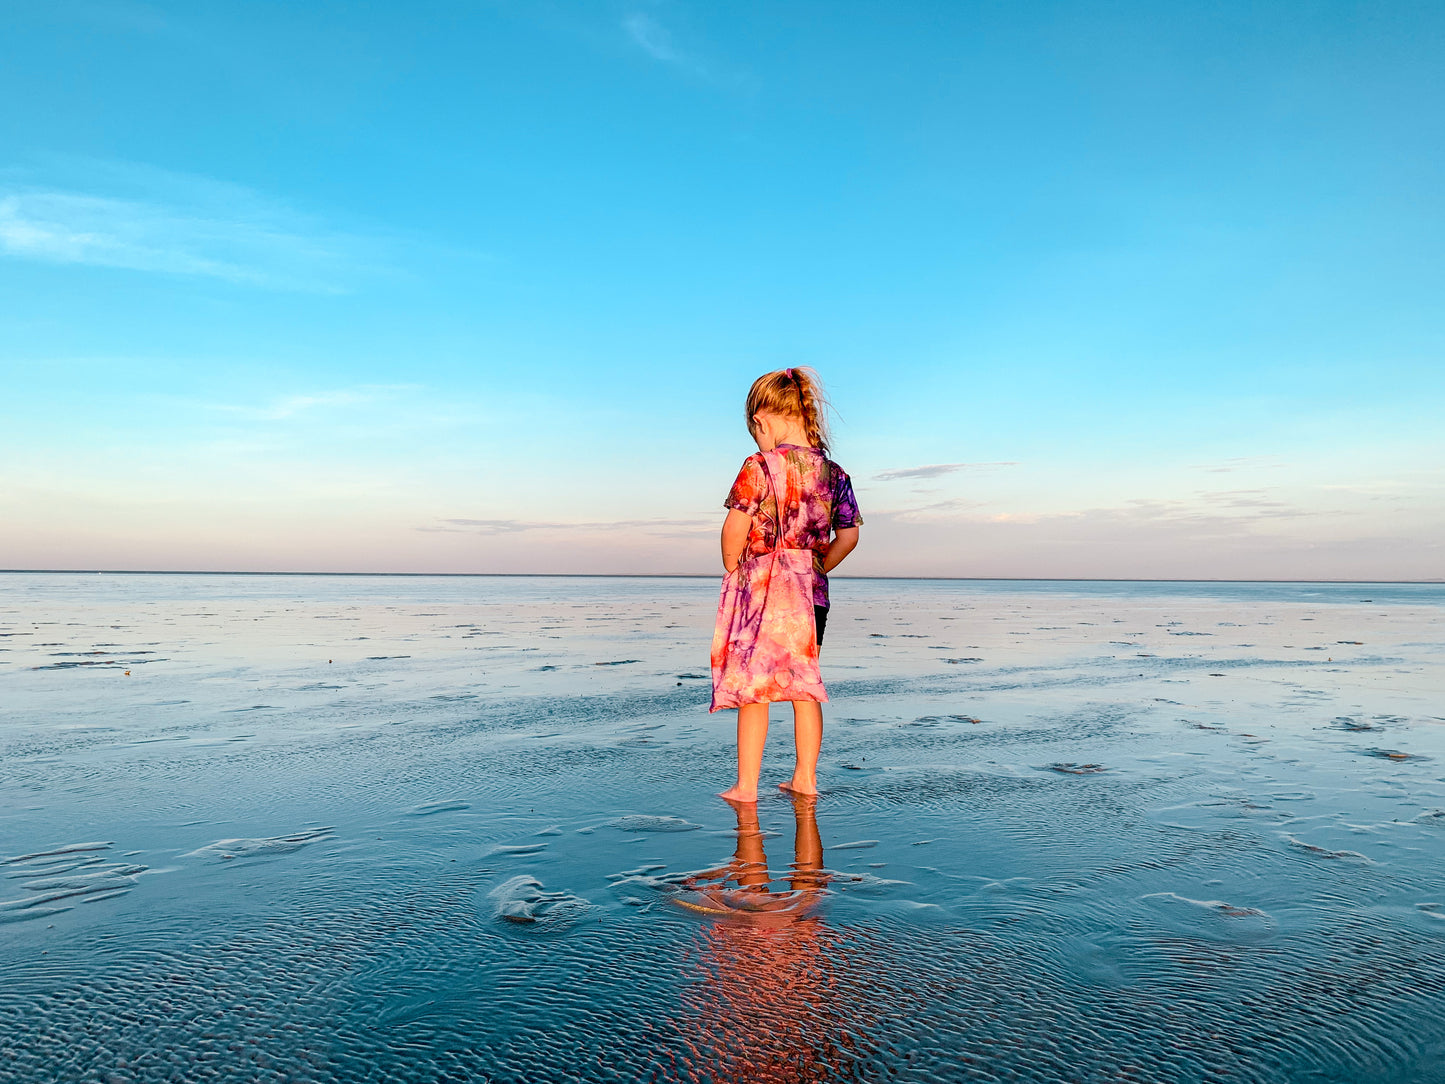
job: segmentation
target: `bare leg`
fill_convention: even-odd
[[[738,771],[736,785],[719,795],[728,801],[755,802],[762,757],[767,736],[768,722],[768,703],[742,705],[738,710],[737,734],[738,748]]]
[[[817,794],[816,767],[821,748],[823,721],[821,704],[813,701],[794,701],[793,706],[794,710],[796,762],[793,776],[788,782],[780,784],[780,789],[801,795],[813,795]]]
[[[792,866],[791,888],[796,891],[819,891],[828,879],[822,872],[822,844],[816,820],[816,797],[794,794],[793,798],[795,822],[794,859]]]
[[[734,879],[740,887],[766,890],[770,880],[761,829],[755,803],[732,801],[737,817],[737,842],[732,869]]]

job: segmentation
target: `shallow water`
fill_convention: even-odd
[[[0,1081],[608,1080],[1445,1081],[1445,678],[1445,586],[1001,583],[838,580],[823,661],[831,696],[817,804],[765,793],[753,820],[712,796],[729,782],[732,716],[707,714],[706,655],[716,584],[690,579],[0,575]],[[787,777],[791,726],[777,709],[764,781]]]

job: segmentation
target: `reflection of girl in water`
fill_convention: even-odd
[[[829,458],[823,398],[815,375],[802,367],[767,373],[755,381],[746,400],[747,425],[760,451],[745,461],[725,503],[728,510],[721,537],[724,577],[711,652],[712,710],[737,707],[738,766],[736,783],[721,796],[731,801],[755,802],[771,701],[791,701],[794,709],[796,765],[783,789],[806,795],[816,793],[816,767],[822,739],[822,702],[828,698],[818,670],[818,654],[829,607],[827,574],[856,547],[861,520],[848,475]]]
[[[701,931],[700,961],[704,979],[684,995],[698,1021],[688,1041],[691,1053],[682,1069],[686,1079],[731,1084],[837,1080],[857,1055],[850,1033],[853,1026],[839,971],[846,936],[825,924],[817,910],[827,883],[813,797],[795,796],[794,860],[785,879],[789,888],[773,891],[755,804],[732,802],[738,818],[737,848],[731,864],[696,876],[675,901],[689,909],[719,917]]]
[[[793,799],[795,818],[794,859],[789,877],[790,891],[774,893],[755,803],[730,802],[737,814],[737,846],[731,864],[691,876],[683,885],[687,890],[674,901],[690,910],[755,921],[770,915],[783,915],[783,925],[816,908],[828,876],[822,865],[822,847],[815,814],[816,798],[796,794]]]

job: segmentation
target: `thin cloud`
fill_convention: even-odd
[[[82,265],[221,280],[238,285],[309,292],[340,293],[359,265],[374,263],[363,258],[368,243],[357,237],[324,229],[312,221],[241,186],[127,164],[87,163],[84,187],[20,183],[13,171],[0,176],[0,255],[55,264]]]
[[[706,64],[697,56],[678,47],[670,30],[648,13],[633,10],[622,19],[621,27],[629,42],[653,60],[708,83],[742,89],[747,87],[750,81],[740,73],[711,62]]]
[[[562,525],[511,519],[477,519],[455,518],[443,520],[441,525],[422,526],[415,529],[425,532],[440,532],[466,530],[484,534],[502,534],[517,533],[532,530],[553,528]]]
[[[1326,513],[1307,510],[1281,502],[1254,502],[1254,498],[1233,494],[1222,494],[1221,508],[1214,509],[1179,500],[1134,499],[1117,506],[1044,513],[999,513],[984,517],[988,523],[1055,524],[1060,530],[1062,539],[1086,533],[1102,525],[1132,525],[1138,528],[1176,528],[1203,537],[1251,534],[1254,525],[1266,519],[1293,519],[1338,513]]]
[[[933,478],[963,470],[992,469],[1019,465],[1014,461],[996,462],[954,463],[925,465],[916,467],[887,470],[875,475],[874,481],[891,481],[907,479],[924,479]]]
[[[1271,491],[1262,489],[1246,489],[1242,490],[1207,492],[1200,495],[1203,500],[1211,504],[1260,516],[1285,517],[1292,517],[1312,514],[1286,502],[1270,497]]]
[[[280,397],[263,407],[253,407],[225,404],[214,404],[214,409],[257,420],[284,420],[316,407],[329,406],[346,406],[368,401],[374,397],[348,391],[338,391],[306,395],[296,395]]]
[[[903,510],[890,514],[896,521],[908,523],[924,523],[951,520],[962,514],[984,507],[981,503],[958,498],[953,498]]]
[[[1249,456],[1247,457],[1232,457],[1213,464],[1196,464],[1194,468],[1200,470],[1211,473],[1229,473],[1244,470],[1282,468],[1285,464],[1277,458],[1268,456]]]
[[[1366,482],[1343,484],[1322,484],[1318,487],[1323,491],[1342,492],[1363,495],[1393,496],[1412,491],[1440,489],[1443,483],[1428,479],[1407,481],[1386,479],[1376,479]]]
[[[949,524],[962,528],[974,525],[1055,526],[1060,543],[1090,529],[1085,525],[1130,524],[1140,528],[1177,529],[1211,537],[1222,534],[1250,535],[1256,526],[1266,521],[1291,521],[1330,516],[1349,516],[1349,512],[1313,510],[1263,496],[1264,490],[1201,494],[1199,500],[1134,499],[1115,506],[1045,511],[1013,510],[985,511],[988,505],[958,498],[912,508],[890,509],[874,513],[875,521],[914,524]]]
[[[393,397],[394,393],[415,389],[417,385],[364,385],[356,388],[330,390],[279,396],[262,406],[239,404],[209,403],[199,404],[208,409],[255,421],[275,421],[286,420],[318,408],[355,406]]]
[[[1438,576],[1441,531],[1322,510],[1296,519],[1281,519],[1240,510],[1169,500],[1137,500],[1116,505],[1064,511],[999,510],[928,523],[879,512],[870,518],[875,547],[862,550],[855,574],[1081,577],[1197,579],[1425,579]],[[1431,527],[1439,527],[1438,509],[1432,509]]]
[[[625,530],[689,534],[716,530],[716,521],[696,519],[655,519],[581,522],[542,521],[511,519],[446,518],[439,521],[439,525],[417,527],[418,531],[429,532],[463,531],[485,534],[510,534],[534,531],[610,531]]]
[[[648,55],[661,62],[685,66],[692,66],[690,61],[674,47],[670,33],[652,17],[642,12],[631,12],[623,19],[622,26],[629,38]]]

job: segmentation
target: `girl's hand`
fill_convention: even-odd
[[[721,555],[724,568],[727,573],[733,572],[738,565],[745,549],[753,518],[736,509],[729,509],[721,531]]]

